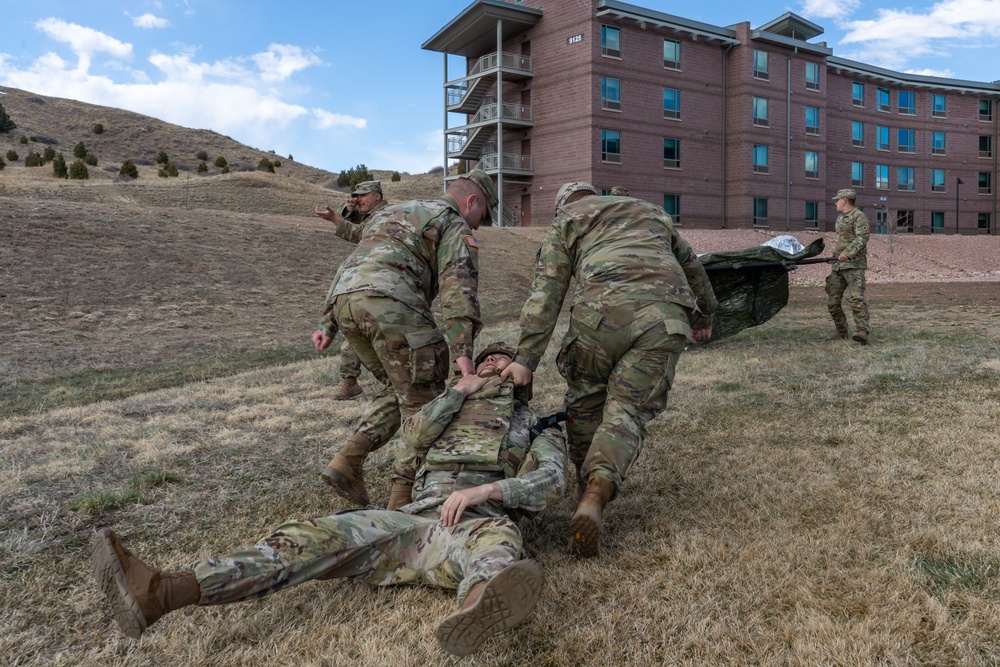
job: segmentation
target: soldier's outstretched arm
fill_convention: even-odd
[[[462,514],[466,508],[484,503],[490,500],[502,500],[503,496],[499,486],[495,482],[474,487],[455,491],[446,499],[441,509],[441,521],[444,526],[450,526],[460,522]]]

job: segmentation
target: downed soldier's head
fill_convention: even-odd
[[[511,363],[517,351],[516,347],[502,341],[497,341],[486,346],[475,358],[476,372],[482,377],[497,375]],[[514,388],[514,398],[526,405],[532,397],[532,385],[530,381],[526,386]]]
[[[592,184],[584,182],[572,182],[562,185],[556,195],[555,206],[557,210],[567,204],[587,196],[599,194],[596,189]]]

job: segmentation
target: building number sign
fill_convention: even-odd
[[[567,38],[567,45],[571,45],[577,43],[583,42],[583,35],[582,33]]]

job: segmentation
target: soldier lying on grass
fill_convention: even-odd
[[[285,523],[255,545],[225,556],[195,561],[186,570],[167,572],[148,567],[123,546],[109,527],[94,535],[92,556],[95,576],[107,597],[114,618],[122,632],[135,639],[164,614],[192,605],[223,604],[258,598],[313,579],[356,578],[372,585],[423,584],[457,591],[461,607],[441,622],[435,634],[443,649],[457,655],[471,654],[487,637],[518,624],[530,614],[542,592],[543,572],[535,561],[522,558],[522,537],[511,517],[519,512],[536,513],[564,491],[565,443],[560,430],[550,427],[532,440],[531,430],[539,418],[526,406],[531,387],[515,389],[512,382],[496,377],[510,362],[515,349],[500,342],[485,348],[476,359],[476,374],[464,376],[404,423],[400,449],[420,467],[409,504],[396,511],[368,509]]]

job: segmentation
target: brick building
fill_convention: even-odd
[[[606,191],[616,184],[627,187],[633,195],[664,206],[681,226],[704,228],[832,229],[836,216],[832,195],[840,188],[852,186],[879,232],[997,233],[997,126],[1000,84],[904,74],[836,57],[826,43],[812,41],[824,29],[790,12],[756,29],[746,22],[727,27],[713,26],[614,0],[477,0],[424,43],[422,48],[444,53],[445,164],[484,168],[498,180],[506,224],[545,225],[552,220],[555,191],[567,180],[585,180]],[[463,66],[458,74],[448,71],[458,57]]]

